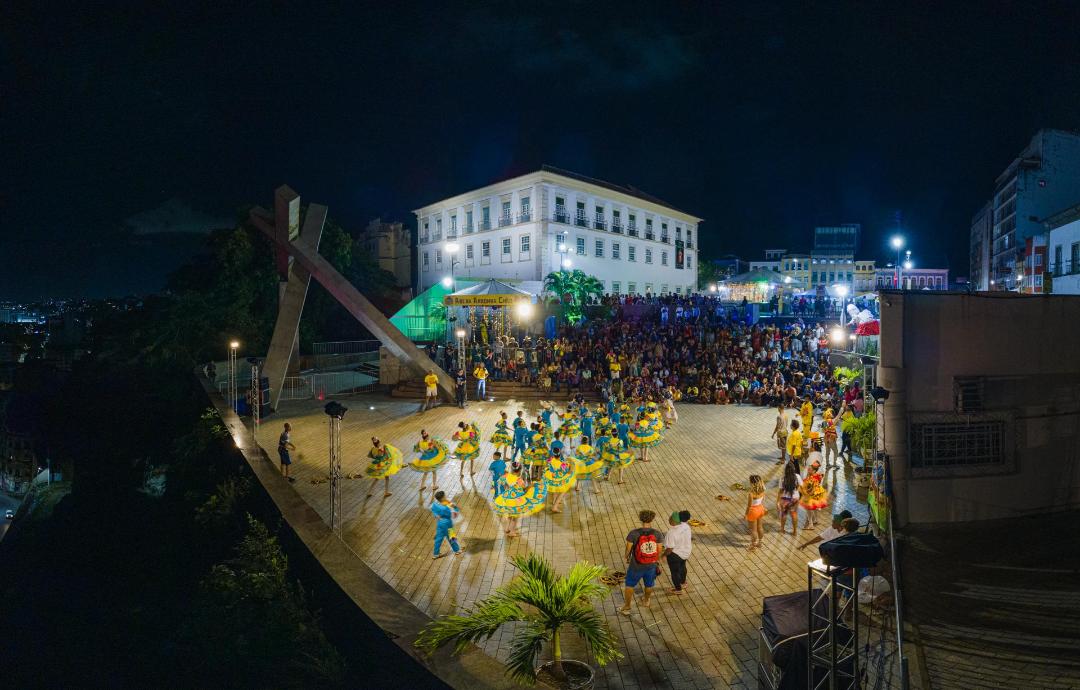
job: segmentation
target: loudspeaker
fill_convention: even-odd
[[[876,566],[884,557],[884,552],[876,537],[867,533],[854,533],[842,536],[823,543],[819,546],[819,553],[823,561],[827,565],[845,568],[867,568]]]

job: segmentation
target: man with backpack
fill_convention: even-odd
[[[641,527],[630,531],[626,538],[625,555],[627,559],[627,568],[624,592],[624,605],[618,613],[629,616],[634,597],[634,590],[639,582],[643,583],[644,594],[640,604],[648,609],[656,577],[660,572],[660,560],[663,554],[663,533],[651,527],[656,514],[650,510],[644,510],[638,513]]]

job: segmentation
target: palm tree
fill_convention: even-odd
[[[622,657],[617,638],[590,601],[608,594],[608,589],[597,580],[607,569],[584,562],[577,562],[565,576],[557,576],[547,560],[535,554],[513,556],[512,562],[520,574],[463,615],[446,616],[429,623],[414,644],[429,653],[450,642],[454,643],[454,653],[459,654],[468,648],[469,644],[488,639],[505,623],[519,621],[526,624],[518,627],[507,663],[507,673],[520,682],[531,683],[536,679],[536,660],[545,642],[550,641],[553,659],[551,672],[560,682],[566,679],[561,646],[561,628],[567,624],[584,640],[588,649],[600,665]]]
[[[544,282],[545,290],[555,296],[554,301],[561,304],[564,315],[571,324],[575,323],[581,320],[583,313],[583,306],[590,296],[603,294],[603,283],[596,278],[587,274],[580,270],[571,271],[558,271],[549,273],[546,277]]]

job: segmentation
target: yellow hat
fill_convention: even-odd
[[[833,412],[831,408],[826,408],[823,414],[823,418],[827,420],[832,419],[833,415]]]

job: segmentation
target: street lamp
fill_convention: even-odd
[[[466,331],[462,328],[455,329],[455,335],[457,339],[458,349],[458,368],[464,370],[465,366],[465,341]]]
[[[445,244],[445,249],[449,257],[451,267],[450,284],[446,287],[455,288],[455,266],[460,262],[456,259],[456,255],[460,250],[460,245],[455,242],[449,242]],[[446,285],[445,279],[443,284]]]
[[[228,362],[228,375],[227,394],[229,398],[229,403],[234,412],[238,412],[237,401],[238,392],[237,383],[238,370],[237,367],[237,353],[240,343],[235,340],[229,341]]]
[[[454,282],[452,276],[446,276],[441,281],[443,286],[447,288],[452,288]]]
[[[902,275],[902,269],[900,255],[901,250],[904,245],[904,239],[901,235],[896,235],[891,238],[891,245],[897,251],[896,270],[896,285],[898,289],[902,289],[901,283]]]
[[[564,271],[570,267],[571,263],[567,256],[569,249],[568,245],[566,242],[566,235],[560,233],[556,247],[556,252],[562,256],[559,264]]]
[[[564,258],[561,263],[562,268],[564,269],[568,269],[572,266],[572,262],[569,258]]]

